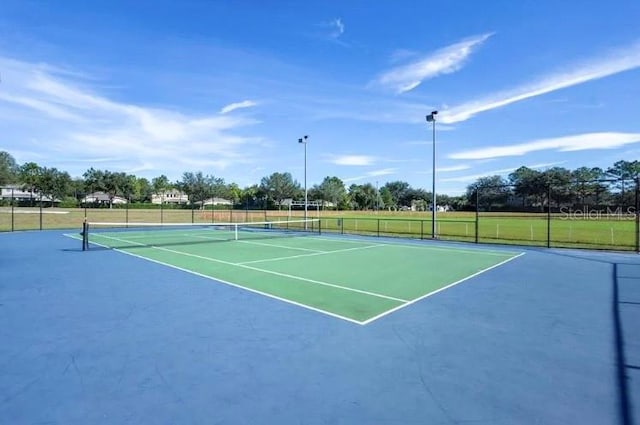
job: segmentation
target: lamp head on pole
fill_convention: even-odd
[[[308,135],[304,135],[306,136],[303,136],[303,138],[299,138],[298,142],[302,144],[303,144],[307,143]]]
[[[438,113],[437,109],[436,111],[432,111],[431,114],[427,115],[426,117],[426,121],[429,122],[435,122],[435,115],[439,114]]]

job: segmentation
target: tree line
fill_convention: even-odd
[[[47,198],[62,200],[65,206],[78,205],[89,193],[102,192],[107,195],[111,204],[116,197],[123,197],[132,202],[149,203],[154,194],[162,194],[174,189],[186,194],[191,205],[200,203],[211,198],[224,198],[239,206],[254,208],[282,208],[287,199],[304,200],[304,188],[287,172],[276,172],[261,179],[260,183],[243,188],[234,183],[228,183],[222,178],[198,172],[184,172],[181,179],[172,182],[164,175],[149,179],[125,173],[90,168],[79,178],[72,178],[67,172],[29,162],[19,165],[8,152],[0,152],[0,186],[12,185]],[[335,176],[326,176],[322,182],[309,188],[307,197],[311,201],[319,201],[325,208],[366,210],[371,209],[393,209],[416,204],[425,210],[431,198],[431,193],[421,189],[414,189],[408,183],[400,181],[390,182],[378,189],[371,184],[352,184],[347,187],[341,179]]]
[[[483,209],[499,209],[503,208],[538,209],[543,210],[547,207],[588,204],[597,205],[635,205],[638,180],[640,176],[640,160],[631,161],[619,160],[606,170],[598,167],[582,167],[572,170],[561,167],[554,167],[541,172],[524,166],[509,174],[507,178],[497,175],[483,177],[468,186],[465,195],[467,205],[475,208],[476,201]]]
[[[65,171],[31,162],[18,164],[8,152],[0,151],[0,187],[12,185],[47,198],[61,200],[63,206],[78,206],[87,195],[100,191],[107,195],[110,203],[118,196],[137,203],[150,203],[154,194],[165,194],[174,188],[187,195],[190,204],[194,205],[215,197],[230,200],[234,205],[250,208],[282,208],[287,199],[304,199],[304,190],[289,172],[276,172],[261,179],[260,183],[243,188],[234,183],[227,183],[223,178],[205,174],[200,171],[183,173],[181,179],[172,182],[164,174],[150,179],[122,172],[89,168],[81,177],[73,178]],[[518,201],[523,208],[532,207],[544,208],[550,198],[559,202],[582,202],[595,196],[600,201],[622,196],[629,197],[634,193],[630,189],[625,192],[624,181],[636,179],[640,176],[640,161],[627,161],[621,160],[606,169],[581,167],[572,171],[558,166],[542,171],[521,167],[505,178],[498,175],[483,177],[468,186],[465,194],[458,196],[438,195],[438,205],[447,205],[455,210],[474,209],[477,201],[490,208],[500,208]],[[432,199],[432,193],[403,181],[392,181],[378,188],[369,183],[347,185],[336,176],[326,176],[322,182],[308,189],[308,200],[321,202],[326,207],[348,210],[398,209],[412,207],[418,210],[428,210]]]

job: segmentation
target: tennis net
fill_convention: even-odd
[[[316,235],[321,233],[320,219],[296,219],[294,220],[249,222],[213,223],[149,223],[87,222],[83,223],[82,238],[83,250],[88,250],[91,245],[115,249],[141,247],[183,245],[257,239],[262,239]]]

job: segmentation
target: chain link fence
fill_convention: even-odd
[[[437,239],[482,243],[527,245],[531,246],[640,251],[640,179],[634,180],[604,180],[547,185],[536,188],[524,188],[511,185],[480,187],[468,195],[466,211],[438,212],[435,229]],[[52,201],[35,197],[25,199],[12,196],[12,189],[4,188],[0,202],[0,231],[59,229],[80,229],[85,218],[90,222],[151,223],[192,223],[245,222],[302,218],[304,211],[252,209],[234,209],[230,206],[165,205],[135,204],[127,203],[115,205],[111,208],[107,205],[87,204],[80,208],[60,208]],[[322,231],[346,234],[423,239],[432,239],[432,213],[389,213],[330,211],[309,211],[309,218],[321,217]]]

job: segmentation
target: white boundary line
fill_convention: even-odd
[[[171,249],[149,245],[118,238],[102,235],[101,237],[114,240],[121,242],[128,243],[154,249],[204,260],[242,268],[260,272],[270,274],[325,286],[375,297],[382,298],[404,303],[409,302],[409,300],[394,297],[367,291],[321,281],[273,271],[258,268],[242,264],[230,262],[210,257],[207,257],[189,253]]]
[[[448,285],[409,301],[389,297],[379,294],[369,293],[355,289],[342,287],[342,289],[350,290],[356,292],[361,292],[368,295],[382,297],[404,302],[405,303],[400,305],[368,319],[364,321],[360,321],[294,301],[227,281],[186,269],[173,265],[105,245],[92,241],[90,243],[97,245],[138,258],[167,266],[179,270],[215,281],[255,293],[333,317],[364,326],[404,308],[445,290],[464,282],[481,274],[503,265],[526,254],[526,252],[521,252],[503,261],[474,273]],[[206,257],[202,257],[191,254],[176,251],[174,253],[197,257],[211,261],[252,269],[257,271],[276,274],[297,279],[306,280],[306,279],[243,265],[227,262]],[[396,244],[386,244],[382,243],[375,246],[392,245],[414,247],[410,245]],[[120,240],[126,243],[130,243],[145,246],[146,245],[124,240]],[[70,237],[76,239],[81,239],[74,235],[64,234],[64,236]],[[473,251],[469,249],[468,253],[480,253],[482,250]],[[155,247],[150,247],[171,252],[175,251]],[[333,240],[334,239],[316,237],[315,239]],[[348,239],[351,241],[364,243],[365,242],[353,239]],[[429,249],[433,249],[433,247],[423,247]],[[455,248],[442,250],[456,250]],[[324,284],[321,281],[316,283]],[[326,284],[332,286],[337,286],[330,284]],[[504,255],[508,255],[506,251]]]
[[[419,297],[404,304],[396,307],[364,321],[360,324],[366,325],[385,316],[411,305],[422,300],[461,283],[488,271],[503,265],[521,256],[525,255],[525,251],[521,253],[494,265],[479,271],[455,282]]]
[[[238,284],[194,271],[136,254],[125,251],[117,248],[113,248],[93,241],[89,243],[96,245],[124,254],[165,266],[191,274],[228,285],[234,287],[254,293],[258,294],[290,304],[346,321],[360,325],[363,325],[363,322],[344,316],[317,308],[288,299],[279,297],[275,295]],[[75,239],[82,240],[74,235],[65,234],[63,235]]]
[[[410,248],[427,250],[450,251],[477,254],[481,254],[501,256],[510,256],[519,254],[520,250],[516,252],[512,251],[504,251],[486,250],[481,248],[475,249],[461,249],[453,247],[440,247],[421,245],[413,243],[380,242],[377,244],[381,245]],[[336,235],[339,237],[331,238],[316,236],[305,236],[306,238],[347,243],[367,243],[367,241],[353,238],[346,238],[341,235]],[[418,238],[414,241],[420,241]]]
[[[303,254],[291,256],[283,257],[272,258],[257,260],[242,262],[236,264],[240,265],[251,264],[258,263],[276,261],[307,257],[314,256],[346,252],[358,250],[362,250],[376,247],[384,245],[368,245],[370,246],[357,247],[342,249],[331,251],[319,251],[314,253],[308,254]],[[262,245],[267,245],[266,243]],[[278,245],[272,245],[277,246]]]

